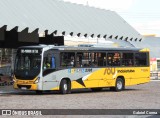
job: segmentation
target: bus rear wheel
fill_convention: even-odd
[[[115,92],[121,91],[125,88],[124,81],[122,78],[117,78],[115,85],[115,87],[110,87],[110,91],[117,91]]]
[[[71,93],[71,87],[70,82],[65,79],[63,79],[60,84],[60,93],[62,94],[66,94]]]
[[[121,78],[117,78],[115,87],[115,91],[122,91],[123,90],[125,85],[124,84],[124,80]]]

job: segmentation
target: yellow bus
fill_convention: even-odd
[[[103,88],[110,88],[110,90],[119,91],[123,90],[127,86],[141,84],[146,83],[150,81],[149,53],[149,49],[130,48],[118,47],[120,48],[103,47],[99,47],[92,45],[67,46],[66,46],[41,45],[36,46],[26,46],[18,48],[16,57],[15,61],[14,74],[14,89],[31,90],[38,92],[36,93],[41,93],[46,90],[59,90],[63,94],[71,93],[71,90],[74,89],[87,88],[93,91],[99,91]]]

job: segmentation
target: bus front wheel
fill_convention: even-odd
[[[60,84],[60,93],[62,94],[66,94],[71,92],[71,89],[70,82],[69,82],[65,79],[63,79]]]

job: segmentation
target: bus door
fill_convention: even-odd
[[[58,85],[58,83],[56,81],[56,74],[53,72],[56,72],[56,66],[57,66],[56,62],[57,58],[56,59],[56,54],[50,53],[51,52],[47,52],[44,54],[43,61],[43,68],[42,66],[43,70],[43,74],[42,72],[43,80],[42,78],[43,86],[43,90],[50,90],[54,87]]]

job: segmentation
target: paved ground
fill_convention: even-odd
[[[112,92],[108,90],[110,89],[104,89],[103,91],[99,92],[91,92],[91,90],[76,90],[72,91],[72,94],[62,95],[55,91],[56,92],[46,92],[42,95],[36,95],[35,92],[30,92],[16,91],[12,89],[12,86],[0,87],[0,109],[52,109],[160,109],[160,81],[151,81],[150,83],[139,85],[128,87],[126,87],[126,90],[121,92]],[[129,118],[133,118],[130,115]]]

